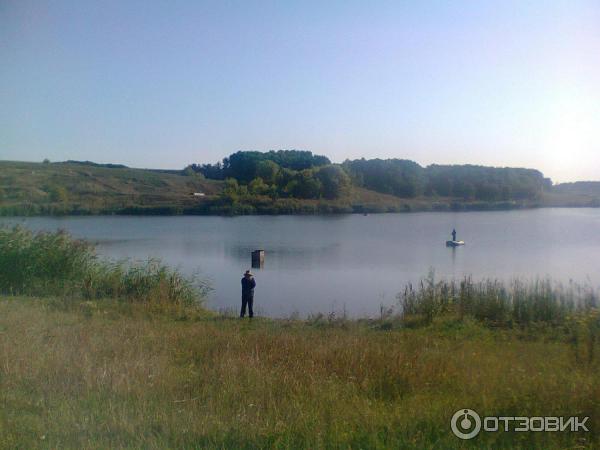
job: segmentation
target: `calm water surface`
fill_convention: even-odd
[[[328,216],[176,217],[125,217],[119,216],[51,218],[2,219],[3,223],[20,222],[33,229],[51,230],[64,228],[76,236],[96,242],[99,253],[113,258],[145,259],[153,256],[188,273],[199,272],[202,277],[209,279],[214,290],[207,305],[215,309],[239,308],[241,274],[250,267],[250,252],[255,249],[266,249],[266,263],[264,269],[255,269],[257,283],[255,303],[260,314],[272,316],[286,316],[297,311],[300,315],[346,311],[353,316],[376,315],[381,305],[395,305],[397,293],[409,282],[416,282],[433,268],[438,278],[459,278],[470,274],[476,279],[491,277],[500,279],[550,277],[558,281],[588,283],[596,287],[600,285],[600,209],[542,209],[522,211],[455,213],[428,213]],[[454,227],[466,245],[456,249],[446,248],[445,243]]]

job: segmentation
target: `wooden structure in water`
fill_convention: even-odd
[[[259,268],[259,269],[264,267],[265,255],[265,251],[263,250],[253,250],[251,256],[251,260],[252,268]]]

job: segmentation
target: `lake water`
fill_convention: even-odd
[[[490,277],[499,279],[549,277],[558,281],[588,283],[596,287],[600,285],[600,209],[539,209],[524,211],[317,216],[175,217],[135,217],[125,216],[1,219],[2,223],[21,223],[33,229],[65,229],[74,235],[97,243],[98,252],[109,257],[142,259],[156,257],[188,273],[199,272],[201,277],[208,279],[214,289],[207,304],[214,309],[238,309],[240,302],[240,281],[242,273],[250,267],[252,249],[266,249],[266,262],[263,269],[255,269],[257,284],[255,298],[256,308],[259,314],[282,317],[297,312],[301,315],[344,311],[353,316],[377,315],[380,305],[396,305],[396,295],[409,282],[416,282],[434,268],[437,278],[459,278],[470,274],[475,279]],[[444,245],[454,227],[460,239],[466,241],[466,246],[453,249]]]

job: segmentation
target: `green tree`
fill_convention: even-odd
[[[270,160],[265,160],[258,163],[256,170],[256,175],[261,178],[268,184],[272,184],[276,182],[277,176],[280,170],[280,166],[276,163]]]
[[[223,189],[221,193],[221,198],[225,203],[230,204],[234,204],[238,202],[239,198],[239,186],[237,180],[233,178],[227,178],[224,183]]]
[[[315,199],[321,197],[322,183],[318,179],[314,177],[314,173],[310,170],[304,170],[298,173],[295,178],[296,184],[291,194],[295,197],[307,199]]]
[[[223,166],[227,177],[233,177],[241,183],[248,183],[256,177],[258,163],[265,158],[262,153],[254,151],[238,151],[223,160]]]
[[[332,199],[338,198],[348,192],[351,183],[350,178],[344,170],[340,166],[330,165],[319,169],[316,176],[322,185],[322,193],[325,198]]]
[[[264,158],[276,162],[279,166],[297,171],[303,170],[315,167],[331,164],[330,160],[327,157],[319,155],[313,155],[311,151],[293,150],[282,150],[274,151],[273,150],[262,154]]]
[[[383,160],[379,159],[367,160],[344,161],[343,167],[351,174],[354,181],[367,188],[379,192],[391,194],[401,197],[415,197],[421,193],[423,188],[423,175],[424,169],[416,163],[408,160],[394,159]]]
[[[248,189],[251,194],[258,195],[263,195],[268,193],[269,191],[269,186],[264,182],[262,178],[258,177],[252,180],[248,185]]]

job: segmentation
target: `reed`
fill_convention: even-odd
[[[85,241],[74,239],[65,231],[35,233],[22,227],[17,226],[10,228],[0,228],[0,293],[14,295],[59,296],[88,299],[111,298],[130,301],[170,305],[192,305],[200,303],[209,288],[207,284],[194,277],[186,277],[157,260],[134,263],[130,261],[114,261],[98,258],[93,246]]]
[[[564,325],[575,315],[585,314],[599,307],[599,295],[597,290],[587,285],[579,285],[573,282],[566,285],[547,279],[538,279],[531,281],[515,279],[507,283],[491,279],[475,281],[469,276],[460,281],[452,280],[435,281],[435,275],[432,270],[428,276],[419,282],[417,286],[409,284],[402,293],[398,295],[402,318],[407,321],[420,320],[427,324],[432,322],[436,317],[453,314],[463,318],[468,316],[491,326],[510,327],[522,327],[542,323],[550,325]]]

